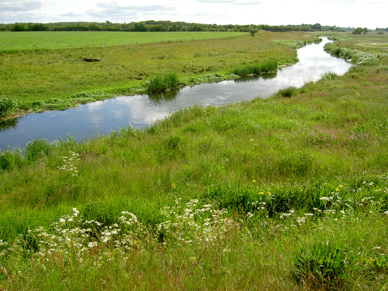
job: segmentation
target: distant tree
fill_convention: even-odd
[[[167,27],[161,24],[156,24],[158,25],[150,25],[149,27],[149,31],[157,32],[160,31],[158,32],[162,31],[166,31],[168,30]]]
[[[365,34],[369,32],[369,30],[366,26],[363,30],[363,34]]]
[[[259,31],[257,29],[250,29],[249,32],[252,37],[256,36],[254,35]]]
[[[101,29],[101,27],[96,23],[91,23],[89,26],[89,30],[92,31],[100,31]]]
[[[199,24],[195,23],[192,24],[191,23],[187,29],[189,31],[203,31],[203,26]]]
[[[149,20],[141,22],[121,23],[113,23],[108,20],[104,22],[66,22],[45,24],[41,23],[28,23],[0,24],[0,30],[13,31],[43,31],[47,30],[58,31],[115,31],[172,31],[218,31],[249,32],[253,38],[258,30],[264,30],[276,32],[287,31],[313,31],[326,30],[351,31],[355,28],[345,28],[333,26],[323,26],[319,23],[313,24],[289,25],[270,26],[268,25],[230,25],[205,24],[181,22],[161,21]],[[368,33],[367,29],[360,28],[356,29],[355,33]],[[388,28],[381,28],[381,31],[388,30]]]
[[[30,31],[47,31],[49,30],[49,26],[47,24],[39,23],[30,23],[29,22],[27,30],[28,29]]]
[[[322,30],[322,25],[318,23],[315,24],[310,27],[315,30]]]
[[[17,23],[13,26],[12,31],[25,31],[26,29],[26,25],[23,23]]]
[[[355,29],[354,29],[352,33],[353,34],[362,34],[364,31],[364,29],[360,27],[359,27]]]
[[[148,30],[147,27],[146,23],[142,22],[138,22],[140,23],[135,23],[134,26],[134,31],[142,32],[146,32]]]

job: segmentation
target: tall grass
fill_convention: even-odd
[[[282,97],[286,97],[289,98],[297,94],[298,93],[298,89],[295,87],[290,87],[285,89],[279,90],[278,95],[279,93]]]
[[[8,98],[0,98],[0,118],[3,118],[8,116],[12,114],[19,109],[18,103],[13,100]]]
[[[231,72],[236,75],[242,76],[255,75],[259,75],[264,73],[268,73],[276,71],[278,67],[277,61],[276,60],[272,60],[260,64],[248,65],[246,65],[236,68]]]
[[[271,207],[267,204],[277,192],[258,194],[251,200],[241,201],[237,209],[252,209],[237,213],[207,201],[176,199],[174,203],[165,206],[158,210],[162,220],[149,229],[135,214],[124,209],[112,219],[106,220],[108,209],[95,207],[83,212],[76,208],[54,221],[50,227],[40,227],[28,230],[21,236],[12,241],[0,241],[0,258],[3,270],[0,278],[3,286],[23,289],[48,284],[57,288],[86,287],[96,289],[132,287],[143,290],[158,288],[191,289],[195,287],[232,290],[239,289],[270,289],[285,290],[302,288],[323,289],[334,288],[360,290],[364,288],[384,288],[387,278],[388,258],[384,251],[388,245],[386,238],[387,209],[381,198],[373,199],[364,195],[353,199],[349,185],[340,185],[334,196],[317,196],[317,208],[307,211],[294,205],[292,209],[278,212],[270,216]],[[388,184],[384,183],[369,190],[381,190]]]
[[[325,45],[325,50],[330,53],[338,56],[343,58],[347,60],[351,60],[352,63],[359,65],[371,65],[378,64],[381,59],[388,56],[388,54],[386,53],[381,52],[377,53],[373,52],[368,52],[352,49],[351,49],[344,47],[339,47],[334,43],[329,43]]]
[[[178,76],[174,73],[170,73],[162,76],[155,76],[153,77],[145,83],[145,90],[147,94],[151,94],[165,92],[176,88],[179,87],[180,83]]]

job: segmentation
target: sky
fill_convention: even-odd
[[[165,20],[191,22],[209,24],[266,24],[270,25],[305,24],[318,24],[343,27],[367,27],[371,29],[388,27],[388,0],[257,0],[165,0],[161,1],[151,0],[134,1],[110,0],[0,0],[0,23],[33,22],[47,23],[52,22],[71,22],[75,21],[100,22],[110,21],[115,23],[134,22],[149,20]]]

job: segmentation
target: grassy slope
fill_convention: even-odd
[[[75,105],[80,102],[86,102],[110,97],[121,94],[130,94],[134,92],[133,88],[142,86],[143,82],[154,75],[162,75],[172,72],[176,73],[182,80],[195,79],[204,75],[215,74],[226,75],[234,68],[243,64],[249,64],[260,63],[276,56],[279,63],[289,63],[295,62],[296,52],[289,47],[273,42],[274,39],[315,39],[300,33],[262,33],[253,38],[249,36],[197,41],[187,41],[165,42],[117,45],[106,47],[94,47],[91,39],[88,47],[67,49],[29,50],[12,53],[3,53],[0,59],[0,76],[2,83],[0,90],[0,97],[9,98],[19,103],[18,107],[24,110],[52,108],[63,108]],[[81,61],[84,56],[100,59],[100,62],[88,63]],[[214,38],[222,36],[230,36],[230,34],[215,33]],[[152,38],[155,42],[161,39]],[[186,39],[183,34],[180,39]],[[144,42],[150,41],[145,37]],[[144,37],[150,35],[145,32]],[[133,77],[143,79],[138,80]]]
[[[163,246],[156,242],[143,246],[144,236],[132,251],[123,253],[106,246],[86,252],[81,261],[75,257],[68,258],[62,253],[48,256],[39,264],[15,254],[2,263],[11,275],[9,279],[4,273],[0,285],[9,286],[10,279],[16,289],[27,289],[42,286],[64,288],[77,285],[82,288],[113,289],[127,288],[138,289],[241,289],[282,290],[332,288],[358,290],[380,290],[386,286],[388,265],[387,217],[388,157],[386,150],[388,141],[387,100],[388,62],[386,58],[371,66],[354,67],[344,76],[307,84],[290,98],[282,98],[281,94],[265,101],[259,100],[218,108],[194,108],[181,111],[143,132],[127,129],[85,144],[68,142],[56,147],[36,144],[36,148],[45,150],[41,157],[31,149],[30,163],[1,173],[1,238],[11,240],[16,234],[41,225],[46,227],[76,206],[86,219],[95,219],[109,226],[117,220],[122,210],[132,211],[146,226],[155,226],[166,219],[159,210],[166,205],[174,205],[174,199],[181,198],[185,201],[196,198],[202,203],[229,209],[229,218],[242,218],[224,229],[221,221],[215,229],[216,237],[208,243],[196,237],[202,233],[183,226],[166,233],[167,245]],[[291,276],[295,270],[304,271],[303,267],[296,267],[295,261],[302,248],[316,261],[321,257],[326,261],[335,254],[341,264],[325,279],[306,273],[299,284]],[[342,45],[367,50],[365,43],[374,39],[374,35],[358,37],[343,35]],[[68,163],[62,158],[71,156],[70,150],[80,154],[79,159],[72,161],[73,170],[57,169]],[[263,213],[250,203],[255,201],[267,202]],[[336,214],[319,215],[317,210],[337,209]],[[331,242],[320,248],[330,252],[323,255],[315,246],[321,242]],[[313,212],[315,217],[304,222],[297,218]],[[179,234],[194,241],[190,244],[180,243]],[[335,204],[318,198],[337,197]],[[245,220],[248,210],[254,214],[251,220]],[[296,213],[281,219],[280,213]]]

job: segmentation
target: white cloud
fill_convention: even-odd
[[[18,1],[16,4],[15,1],[0,1],[0,9],[1,13],[8,12],[26,12],[37,9],[42,8],[43,4],[42,2],[36,1]]]
[[[0,22],[6,23],[19,22],[49,22],[72,21],[102,21],[123,22],[152,20],[164,20],[224,24],[258,24],[281,25],[306,23],[310,24],[317,23],[324,25],[331,25],[357,27],[388,27],[385,14],[388,9],[388,0],[301,0],[262,0],[258,1],[252,0],[164,0],[163,2],[155,0],[144,0],[133,5],[124,0],[107,1],[101,0],[69,0],[65,1],[55,0],[21,0],[16,3],[8,0],[0,0]]]

